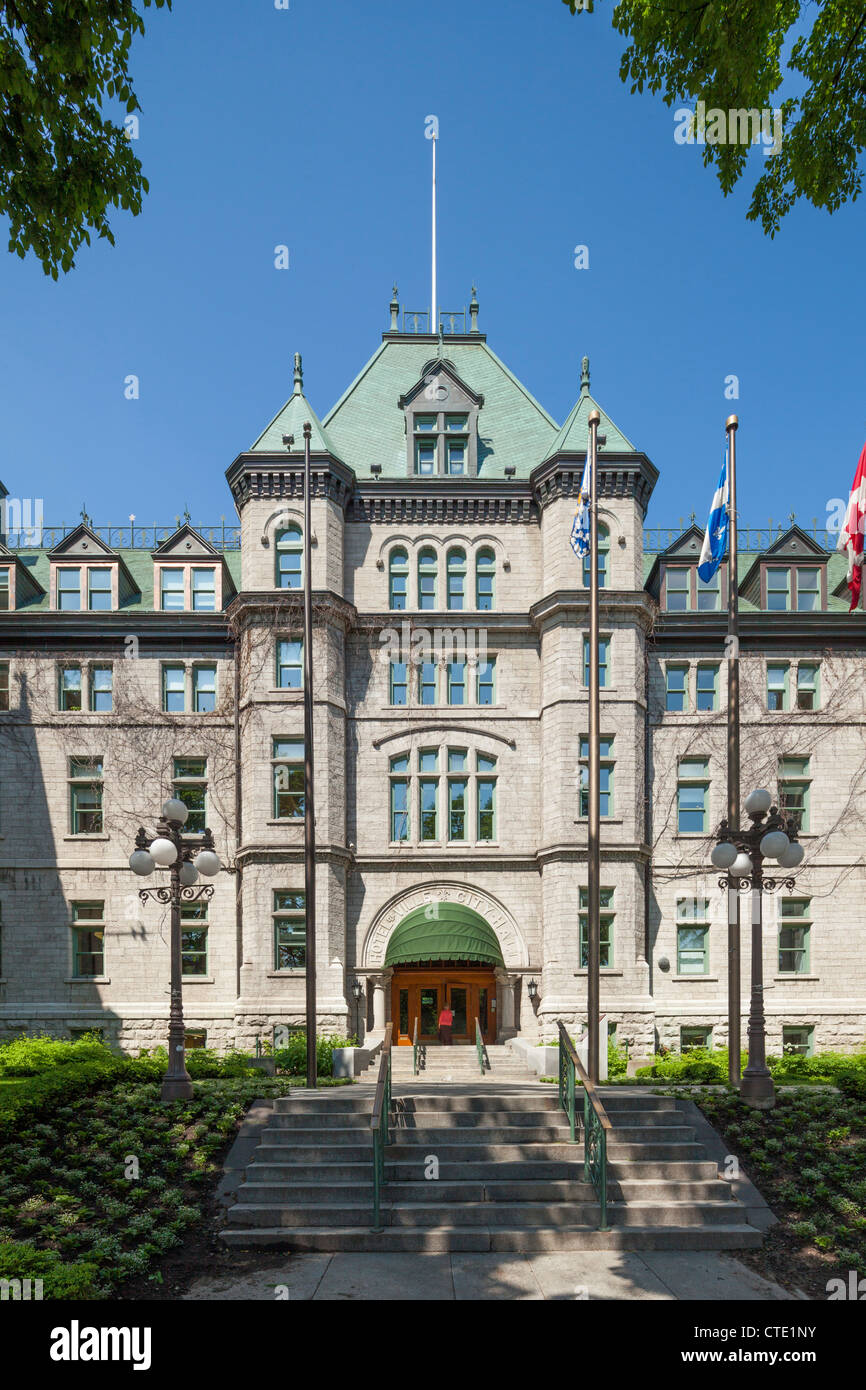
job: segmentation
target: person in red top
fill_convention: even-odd
[[[439,1016],[438,1025],[438,1030],[439,1040],[442,1045],[452,1045],[452,1037],[453,1012],[448,1004],[444,1004]]]

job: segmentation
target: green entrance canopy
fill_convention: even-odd
[[[485,919],[472,909],[455,903],[438,903],[414,910],[396,927],[389,941],[385,959],[385,967],[423,961],[446,960],[462,960],[484,962],[504,966],[500,945],[494,932]]]

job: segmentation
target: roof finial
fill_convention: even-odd
[[[477,288],[473,283],[472,290],[472,297],[469,308],[470,312],[470,331],[474,333],[478,331],[478,320],[479,306],[477,298]]]
[[[86,511],[86,504],[83,503],[80,515],[83,525],[90,526],[91,522],[91,518]]]
[[[303,390],[302,358],[300,352],[294,353],[294,394],[302,394]]]
[[[581,367],[581,394],[588,394],[590,389],[590,378],[589,359],[586,355],[582,358]]]
[[[398,322],[399,311],[398,288],[396,282],[393,284],[392,297],[390,304],[391,326],[390,332],[397,332],[399,327]]]

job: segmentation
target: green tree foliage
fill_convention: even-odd
[[[858,198],[862,184],[861,154],[866,143],[866,6],[862,0],[619,0],[613,10],[613,27],[629,41],[620,63],[620,77],[633,91],[661,92],[668,106],[704,102],[707,109],[761,111],[776,107],[782,111],[783,136],[779,152],[764,159],[764,171],[755,184],[747,216],[773,238],[789,209],[800,197],[832,213],[844,202]],[[715,164],[721,187],[726,196],[744,173],[749,146],[736,143],[705,144],[702,148],[704,165]],[[574,14],[590,7],[581,0],[563,0]],[[787,75],[785,99],[773,101]]]
[[[139,214],[148,185],[123,123],[123,111],[130,115],[140,109],[129,75],[128,60],[133,37],[144,32],[144,21],[134,0],[0,0],[0,210],[10,222],[9,248],[23,258],[31,249],[54,280],[74,266],[74,257],[82,242],[91,243],[90,230],[114,243],[107,213],[112,206]],[[171,8],[171,0],[141,0],[143,7]],[[117,106],[117,119],[103,113],[106,102]]]

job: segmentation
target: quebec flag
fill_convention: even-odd
[[[579,499],[573,522],[570,539],[572,548],[576,556],[583,558],[590,552],[590,507],[591,485],[590,479],[591,471],[589,450],[587,450],[586,461],[579,494]]]
[[[706,584],[716,571],[725,555],[728,537],[728,518],[727,507],[728,495],[727,452],[718,485],[712,501],[708,519],[698,569],[698,576]]]

